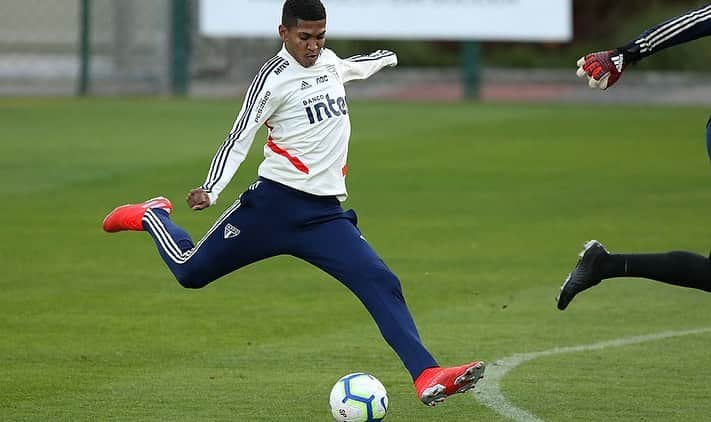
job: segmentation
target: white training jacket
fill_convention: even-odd
[[[384,67],[397,65],[397,56],[391,51],[379,50],[368,55],[360,55],[341,60],[332,50],[324,49],[314,65],[305,69],[282,47],[279,53],[264,64],[250,85],[241,110],[229,134],[214,156],[205,182],[201,187],[209,196],[211,205],[215,203],[220,193],[230,181],[245,158],[259,128],[264,124],[268,129],[268,137],[264,149],[264,160],[259,167],[258,175],[312,195],[335,196],[342,202],[348,197],[345,182],[350,124],[344,84],[352,80],[366,79]]]

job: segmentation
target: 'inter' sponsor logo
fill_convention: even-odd
[[[324,96],[326,97],[320,96],[324,101],[303,101],[310,124],[314,124],[322,121],[326,118],[331,118],[334,116],[338,116],[347,115],[347,106],[345,97],[339,97],[332,99],[328,94]]]

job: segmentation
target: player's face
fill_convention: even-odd
[[[297,19],[297,24],[289,29],[283,25],[279,25],[279,34],[283,41],[288,52],[304,67],[309,67],[315,64],[325,44],[326,24],[326,20],[310,21]]]

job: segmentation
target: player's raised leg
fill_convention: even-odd
[[[481,361],[450,368],[441,368],[423,344],[405,301],[399,280],[364,239],[355,224],[355,215],[352,211],[342,212],[337,218],[311,225],[300,234],[299,247],[293,254],[317,266],[339,280],[357,296],[371,314],[385,339],[398,355],[412,376],[418,396],[426,405],[433,405],[444,400],[447,396],[470,390],[483,375],[484,365]]]
[[[673,251],[661,253],[633,254],[621,254],[609,253],[600,242],[591,239],[585,246],[576,265],[563,283],[558,299],[558,308],[564,310],[576,295],[598,284],[604,280],[615,278],[642,278],[657,281],[668,284],[711,292],[711,258],[687,251]]]
[[[226,210],[202,239],[194,245],[188,233],[172,221],[169,217],[172,206],[166,198],[157,198],[138,204],[131,204],[118,207],[108,215],[104,221],[104,230],[111,232],[128,230],[148,232],[154,240],[161,257],[182,286],[188,288],[201,288],[213,281],[233,271],[256,261],[281,253],[278,237],[264,231],[270,226],[261,222],[270,220],[269,207],[260,208],[252,201],[247,198],[251,192],[245,192],[242,197]]]

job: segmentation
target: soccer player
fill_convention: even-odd
[[[413,378],[417,397],[427,405],[433,406],[453,394],[471,390],[482,376],[486,365],[478,360],[456,367],[441,368],[423,345],[402,293],[400,282],[366,241],[357,227],[357,217],[353,210],[344,211],[339,204],[346,200],[347,151],[350,132],[349,110],[343,85],[349,81],[367,78],[385,67],[397,65],[397,55],[385,50],[343,59],[324,47],[326,31],[326,11],[320,0],[285,0],[278,32],[283,42],[283,48],[262,66],[248,89],[242,108],[228,135],[213,158],[204,184],[188,192],[187,203],[194,210],[201,210],[214,204],[243,161],[258,129],[264,124],[269,131],[257,180],[228,208],[199,242],[194,245],[189,235],[169,218],[173,206],[166,198],[156,197],[143,203],[124,205],[113,210],[104,220],[103,229],[108,232],[131,230],[148,232],[153,238],[162,258],[182,286],[196,289],[251,263],[277,255],[287,254],[303,259],[335,277],[356,295],[373,317],[385,339],[398,355]]]
[[[557,307],[563,311],[577,294],[598,284],[605,279],[620,277],[636,277],[659,281],[665,283],[711,292],[711,258],[685,251],[650,254],[610,254],[599,241],[593,240],[586,243],[577,263],[562,285],[557,301]],[[629,65],[657,52],[667,48],[706,36],[711,35],[711,3],[659,24],[648,30],[632,41],[616,49],[588,54],[579,60],[577,74],[581,78],[587,78],[590,87],[605,90],[613,86],[620,78]],[[708,155],[711,159],[711,118],[706,127],[706,139]]]

